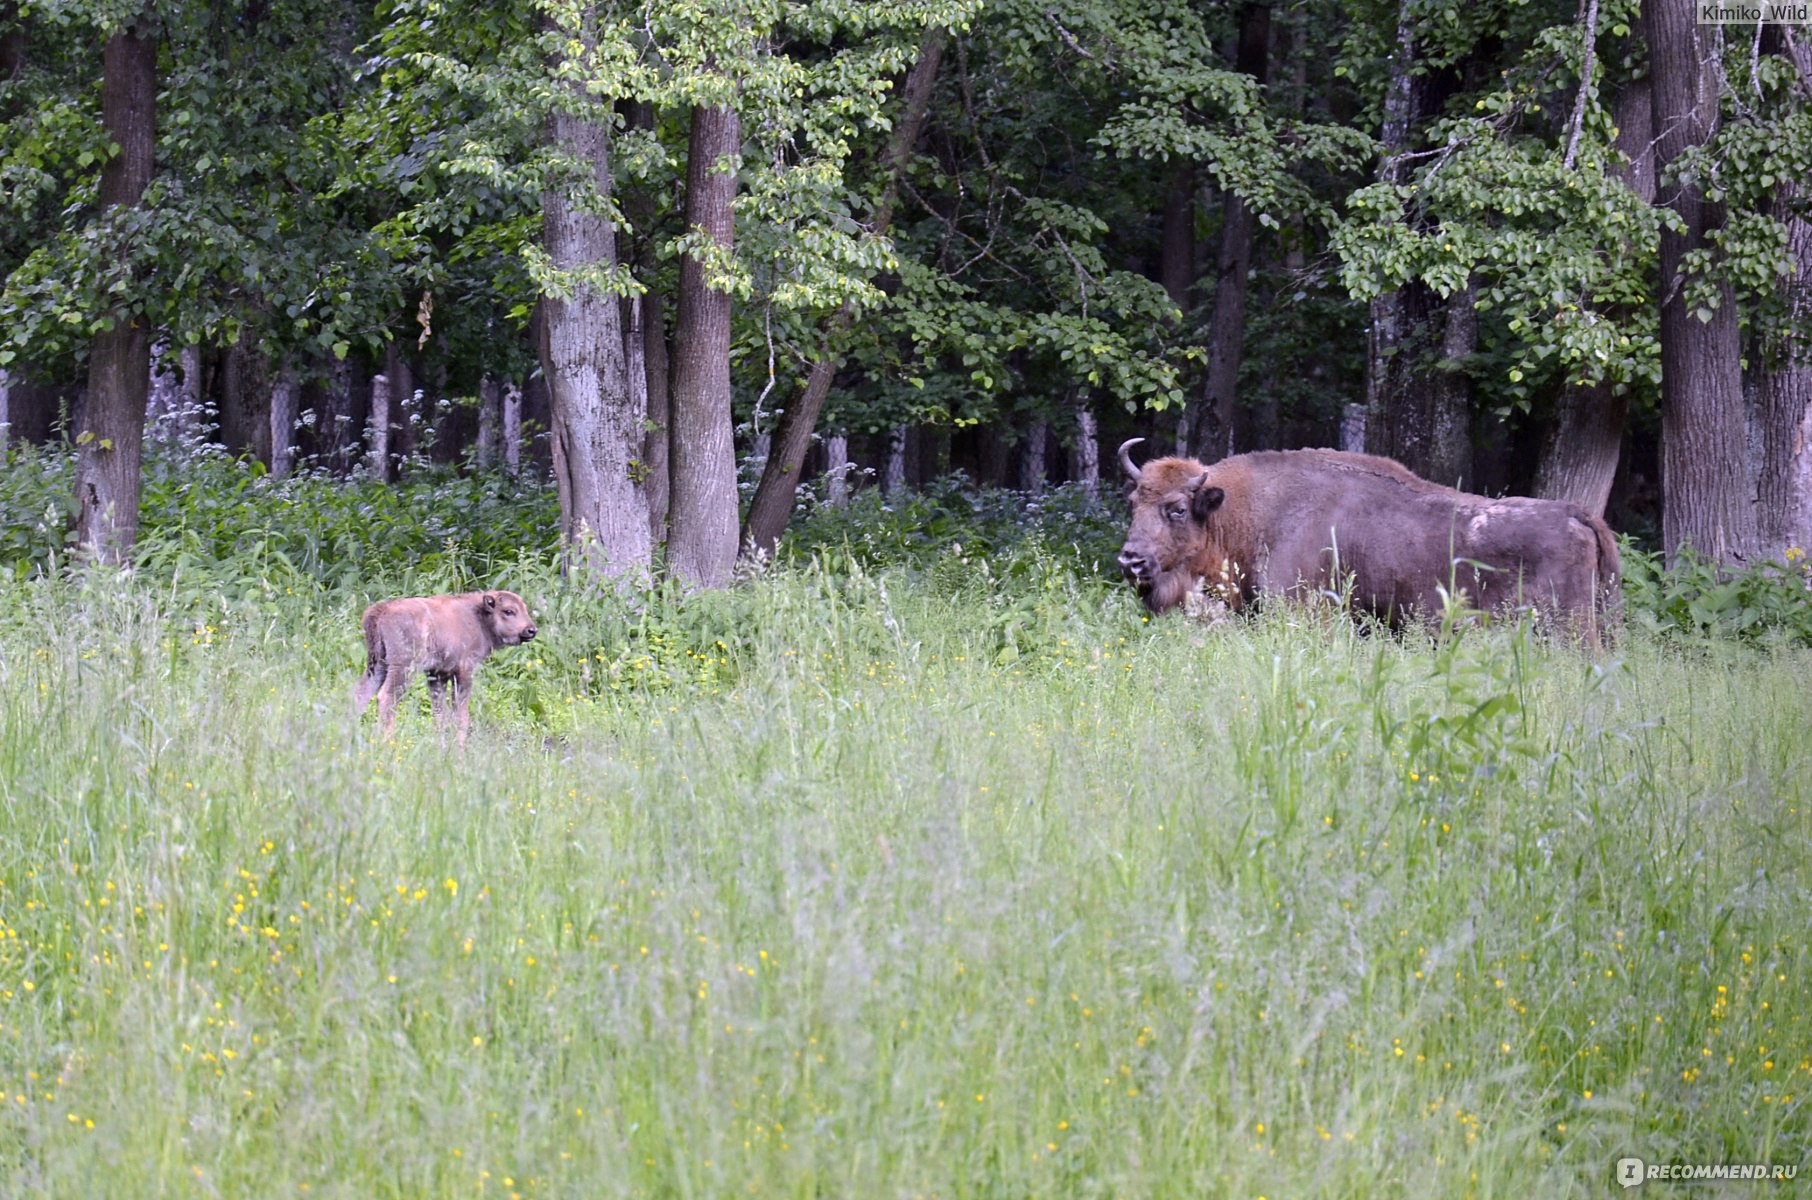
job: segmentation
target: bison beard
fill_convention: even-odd
[[[1134,484],[1131,527],[1118,561],[1131,584],[1154,614],[1173,608],[1202,580],[1237,610],[1264,594],[1303,594],[1350,589],[1354,608],[1399,626],[1409,616],[1439,613],[1443,589],[1464,593],[1468,602],[1482,610],[1528,605],[1568,625],[1596,645],[1601,615],[1617,601],[1619,558],[1614,539],[1603,522],[1571,504],[1520,498],[1489,499],[1429,483],[1389,459],[1329,450],[1259,452],[1232,457],[1209,467],[1191,459],[1163,458],[1137,468],[1128,454],[1135,438],[1121,447],[1120,462]]]
[[[374,696],[378,699],[380,721],[386,737],[394,730],[395,707],[417,669],[426,672],[436,725],[444,729],[446,690],[451,683],[459,743],[464,746],[469,725],[469,700],[475,670],[496,647],[530,642],[538,632],[524,600],[515,592],[497,591],[396,599],[372,604],[363,614],[362,625],[368,656],[366,671],[354,691],[355,716],[363,713]]]

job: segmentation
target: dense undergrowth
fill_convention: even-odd
[[[435,476],[391,490],[305,478],[277,483],[222,461],[151,483],[142,563],[132,572],[41,570],[61,535],[54,516],[15,547],[0,606],[0,1195],[442,1196],[1600,1196],[1616,1159],[1805,1163],[1812,1068],[1812,956],[1804,923],[1812,860],[1812,656],[1779,620],[1743,639],[1637,615],[1598,657],[1509,624],[1373,635],[1328,610],[1284,607],[1214,627],[1147,618],[1110,572],[1119,518],[1066,490],[1038,501],[944,487],[889,507],[872,496],[800,522],[777,561],[718,594],[618,596],[561,575],[546,496]],[[535,606],[544,636],[496,655],[480,672],[471,746],[457,753],[437,735],[418,686],[391,741],[349,715],[361,605],[384,594],[513,586]],[[0,482],[1,540],[58,499],[57,463]]]

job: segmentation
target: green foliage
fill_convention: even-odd
[[[1665,566],[1660,555],[1642,551],[1626,540],[1623,548],[1624,596],[1632,622],[1654,633],[1695,639],[1734,639],[1751,642],[1812,644],[1812,563],[1803,547],[1788,547],[1782,562],[1761,563],[1734,574],[1720,565],[1700,558],[1690,545],[1681,547],[1671,568]]]

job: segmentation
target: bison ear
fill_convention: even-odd
[[[1222,488],[1202,485],[1195,493],[1191,506],[1192,514],[1197,521],[1206,521],[1209,514],[1221,506],[1226,496]]]
[[[497,599],[496,594],[487,592],[482,596],[481,606],[482,610],[487,613],[494,611],[497,605]]]

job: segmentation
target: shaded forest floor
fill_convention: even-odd
[[[1812,651],[1661,639],[1638,628],[1597,661],[1512,628],[1368,638],[1334,615],[1289,609],[1207,630],[1182,620],[1149,621],[1098,564],[1115,522],[1077,499],[925,498],[895,519],[828,513],[795,531],[791,559],[720,595],[621,602],[563,582],[537,504],[493,483],[444,481],[435,507],[365,488],[299,496],[250,478],[240,492],[153,480],[145,562],[134,576],[0,580],[0,1170],[16,1193],[58,1195],[1604,1195],[1615,1159],[1805,1162],[1812,1069],[1812,963],[1805,918],[1812,845]],[[543,636],[482,668],[467,751],[442,747],[418,684],[393,741],[350,719],[361,606],[378,595],[480,584],[516,587],[535,605]]]

